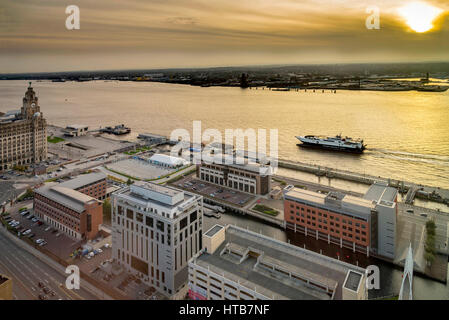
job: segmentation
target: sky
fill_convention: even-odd
[[[397,9],[416,1],[410,0],[183,0],[0,0],[0,73],[37,72],[88,70],[137,69],[282,64],[306,64],[435,61],[449,61],[449,0],[424,0],[420,1],[438,8],[440,13],[433,22],[433,28],[426,32],[415,32]],[[80,10],[80,30],[70,30],[66,29],[66,9],[67,5],[77,5]],[[380,29],[366,29],[365,22],[369,15],[366,11],[374,3],[380,10]]]

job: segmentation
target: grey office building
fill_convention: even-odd
[[[112,194],[112,235],[113,259],[147,284],[169,297],[176,295],[179,291],[184,289],[188,279],[188,260],[202,249],[202,224],[203,200],[201,196],[185,192],[174,188],[147,182],[135,182],[134,184]]]

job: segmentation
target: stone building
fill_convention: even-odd
[[[32,87],[31,88],[31,81],[23,99],[23,104],[21,109],[0,113],[0,171],[14,168],[16,166],[26,166],[39,163],[47,159],[47,123],[40,111],[40,107],[38,103],[38,98]]]

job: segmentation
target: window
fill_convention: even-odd
[[[197,211],[195,211],[191,213],[190,216],[190,223],[194,222],[195,220],[196,222],[197,216]]]
[[[147,216],[146,219],[146,225],[150,227],[153,227],[153,218]]]
[[[134,212],[132,210],[128,209],[127,210],[127,218],[132,219],[134,219]]]
[[[181,230],[187,226],[187,217],[183,218],[180,222],[180,230]]]
[[[161,221],[157,221],[157,229],[162,232],[164,232],[164,223]]]

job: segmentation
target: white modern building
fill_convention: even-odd
[[[112,194],[112,235],[113,259],[147,284],[155,288],[160,292],[170,297],[185,289],[188,276],[188,260],[202,249],[202,226],[203,200],[201,196],[189,193],[173,188],[152,183],[139,181]]]
[[[149,158],[148,161],[151,164],[162,167],[166,168],[170,168],[172,169],[181,167],[188,164],[189,162],[181,158],[166,155],[162,154],[155,154]]]

